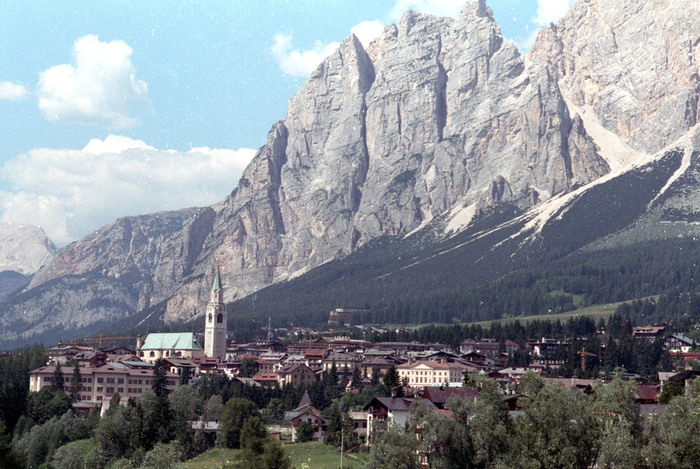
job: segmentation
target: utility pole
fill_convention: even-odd
[[[343,460],[344,440],[344,427],[341,427],[341,454],[340,465],[340,469],[343,469]]]

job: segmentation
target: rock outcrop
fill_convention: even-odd
[[[27,225],[0,222],[0,272],[7,271],[14,271],[25,276],[32,275],[51,260],[56,251],[55,246],[41,228]]]

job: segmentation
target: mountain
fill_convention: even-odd
[[[41,228],[32,226],[4,222],[0,222],[0,272],[11,271],[25,275],[32,275],[51,260],[56,251],[54,245]]]
[[[0,300],[9,294],[28,285],[33,274],[49,262],[56,252],[56,248],[41,228],[32,226],[0,222]]]
[[[227,301],[238,300],[277,282],[298,283],[333,269],[340,258],[375,268],[358,283],[360,294],[412,296],[398,285],[379,292],[377,279],[423,271],[432,263],[446,266],[433,269],[436,288],[463,288],[462,277],[477,285],[544,258],[561,257],[577,251],[669,236],[690,236],[695,232],[697,135],[700,43],[700,6],[696,1],[582,0],[558,23],[542,30],[527,57],[503,37],[484,1],[468,2],[457,20],[408,12],[366,49],[353,35],[321,64],[290,102],[286,119],[273,125],[264,146],[259,150],[230,196],[215,206],[121,219],[64,248],[34,276],[29,287],[2,305],[0,343],[91,328],[124,318],[154,316],[169,322],[189,320],[202,314],[215,265],[220,263]]]

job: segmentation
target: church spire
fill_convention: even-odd
[[[210,301],[207,307],[205,315],[205,356],[210,357],[215,357],[225,361],[226,353],[227,319],[226,309],[223,300],[223,292],[219,265],[217,264],[215,276],[211,290]]]
[[[221,286],[220,268],[218,263],[217,266],[216,273],[212,288],[212,291],[219,291],[222,289]]]

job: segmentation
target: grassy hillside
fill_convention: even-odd
[[[337,449],[320,442],[310,442],[287,445],[283,447],[289,458],[294,468],[306,467],[310,469],[337,469],[340,465],[340,455]],[[185,463],[189,469],[218,469],[228,461],[233,461],[240,456],[241,450],[213,449],[196,457]],[[348,469],[363,467],[369,453],[344,454],[343,467]]]

